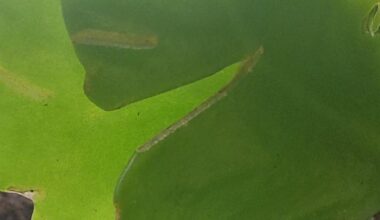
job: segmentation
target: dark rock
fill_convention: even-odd
[[[33,201],[23,196],[16,193],[14,193],[0,192],[0,220],[31,220],[34,208],[34,206]]]

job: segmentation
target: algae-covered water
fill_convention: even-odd
[[[380,210],[379,168],[380,122],[379,3],[375,0],[322,0],[316,1],[276,0],[37,0],[0,1],[0,191],[35,192],[33,220],[119,219],[210,220],[235,219],[356,220],[369,219]],[[243,72],[244,77],[234,78],[235,74]]]
[[[137,147],[180,118],[216,91],[233,77],[234,71],[230,69],[198,83],[155,96],[143,101],[115,111],[107,112],[91,102],[86,96],[83,87],[86,73],[75,52],[72,37],[66,26],[60,1],[37,1],[22,0],[18,1],[0,1],[0,149],[0,191],[10,190],[26,192],[33,189],[36,193],[33,220],[58,219],[100,219],[115,219],[115,210],[113,202],[113,194],[117,181],[129,159]],[[127,36],[134,36],[140,33],[132,33]],[[113,97],[111,91],[109,97]]]

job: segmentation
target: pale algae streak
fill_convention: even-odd
[[[108,47],[126,49],[151,49],[155,48],[158,44],[158,37],[153,34],[143,34],[125,33],[92,29],[86,29],[80,31],[76,33],[71,36],[72,41],[77,44]]]
[[[44,102],[54,95],[54,94],[51,90],[44,88],[41,87],[22,77],[15,74],[5,69],[0,66],[0,83],[7,87],[7,88],[20,95],[29,99],[30,100],[40,102]]]

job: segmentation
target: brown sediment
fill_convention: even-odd
[[[120,220],[121,216],[120,218],[120,207],[119,209],[118,205],[115,204],[115,220]]]
[[[151,49],[155,48],[158,44],[158,37],[153,34],[143,34],[125,33],[92,29],[85,29],[76,33],[71,36],[72,41],[76,44],[90,45],[97,46],[111,47],[125,49]]]
[[[43,88],[42,88],[27,80],[5,69],[0,66],[0,83],[4,84],[6,87],[18,94],[31,100],[39,102],[46,102],[49,98],[53,96],[53,92],[47,89]]]
[[[372,220],[380,220],[380,212],[378,212],[378,213],[374,215],[371,219]]]
[[[219,101],[226,96],[229,91],[233,88],[240,79],[248,73],[252,71],[252,70],[259,60],[261,56],[264,52],[264,49],[261,45],[253,54],[249,56],[244,60],[243,60],[239,69],[234,78],[225,86],[221,89],[214,95],[209,98],[192,111],[187,115],[163,131],[155,137],[148,142],[138,148],[136,152],[145,152],[151,149],[151,147],[163,140],[178,129],[185,125],[207,109]],[[129,167],[133,162],[134,156],[127,166]]]

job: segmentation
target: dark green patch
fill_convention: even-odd
[[[89,29],[97,29],[112,32],[137,34],[152,33],[159,41],[156,47],[149,50],[122,50],[118,48],[110,48],[96,47],[76,44],[75,48],[79,58],[86,70],[86,79],[84,88],[87,95],[94,103],[106,110],[111,110],[119,108],[131,103],[195,81],[210,75],[230,65],[243,59],[258,47],[258,42],[254,34],[257,21],[253,19],[246,6],[247,0],[243,4],[228,0],[196,1],[152,1],[84,0],[80,1],[68,0],[62,0],[63,13],[70,35],[74,35],[79,31]],[[251,8],[255,3],[248,3]]]

